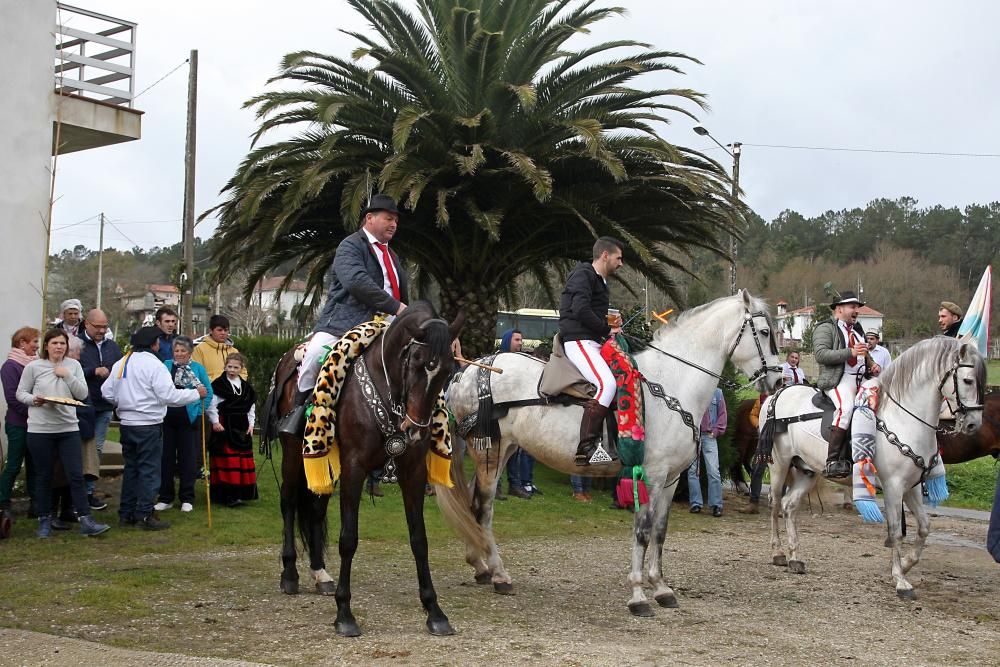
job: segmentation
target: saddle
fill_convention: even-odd
[[[836,407],[832,400],[823,392],[817,389],[811,400],[813,405],[821,412],[813,412],[792,416],[780,418],[769,416],[774,422],[775,432],[787,432],[789,424],[821,419],[820,434],[825,441],[829,442],[830,433],[833,417]],[[777,402],[773,400],[772,407]]]
[[[552,352],[549,360],[544,367],[538,385],[538,393],[540,398],[551,399],[564,395],[583,400],[593,399],[597,392],[597,388],[587,380],[566,356],[559,334],[555,334],[552,343]]]

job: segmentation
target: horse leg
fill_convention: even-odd
[[[428,558],[428,545],[423,510],[426,481],[426,472],[421,461],[419,469],[424,473],[419,475],[412,467],[406,471],[405,478],[401,478],[400,482],[410,539],[410,544],[416,565],[420,600],[427,614],[427,628],[432,635],[445,636],[455,634],[448,619],[438,604],[437,595],[433,586]],[[411,457],[417,456],[417,452],[411,452]]]
[[[654,613],[643,591],[645,576],[643,570],[643,565],[648,547],[653,522],[652,499],[650,499],[650,503],[635,513],[633,532],[633,544],[630,574],[628,576],[628,584],[632,590],[632,595],[628,603],[628,609],[632,615],[642,617],[653,617]]]
[[[896,583],[896,593],[899,598],[912,600],[917,596],[912,586],[905,577],[901,554],[903,542],[902,537],[902,512],[901,501],[902,493],[894,479],[885,484],[883,490],[885,502],[884,507],[888,536],[885,544],[892,549],[892,562],[891,571]]]
[[[771,476],[770,493],[771,497],[770,516],[772,564],[781,567],[787,566],[787,559],[782,546],[780,534],[780,522],[784,491],[784,481],[788,472],[788,465],[784,463],[771,463],[770,468]]]
[[[663,548],[667,532],[671,503],[676,487],[676,483],[656,494],[656,507],[653,517],[654,539],[655,543],[650,555],[648,574],[649,581],[654,590],[653,597],[660,606],[666,608],[677,608],[678,604],[676,596],[672,588],[668,586],[664,580],[662,569]]]
[[[902,572],[907,573],[919,562],[929,531],[929,519],[926,509],[923,504],[921,486],[917,485],[909,489],[904,495],[904,501],[907,507],[916,518],[918,529],[912,552],[902,559]]]
[[[492,581],[495,593],[503,595],[514,595],[512,579],[506,570],[498,550],[492,528],[497,482],[502,471],[504,463],[514,448],[511,444],[505,444],[499,448],[495,466],[490,466],[490,455],[492,448],[484,453],[484,459],[477,464],[473,511],[477,514],[477,519],[487,537],[486,570],[490,577],[488,581]],[[476,581],[484,580],[483,571],[478,569],[476,563],[471,563],[477,568]]]
[[[806,569],[804,561],[800,557],[797,525],[798,513],[803,499],[807,497],[816,480],[814,476],[810,476],[797,469],[791,468],[789,477],[790,488],[782,503],[784,512],[789,554],[788,567],[791,572],[797,574],[804,574]]]
[[[284,482],[281,487],[281,509],[283,524],[283,542],[281,554],[281,559],[283,567],[280,582],[280,590],[284,593],[292,595],[299,593],[299,577],[296,565],[297,556],[295,527],[296,519],[297,488],[289,482]]]
[[[308,509],[308,523],[307,530],[311,572],[317,592],[322,595],[335,595],[335,582],[325,569],[325,555],[327,535],[327,513],[330,496],[321,496],[305,491],[308,497],[304,500]]]
[[[360,636],[361,631],[351,610],[351,567],[358,543],[358,516],[362,487],[367,475],[365,470],[358,466],[344,466],[340,483],[340,511],[341,525],[339,547],[341,562],[336,592],[337,612],[335,627],[337,634],[346,637]]]

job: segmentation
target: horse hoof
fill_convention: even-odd
[[[431,635],[436,636],[450,636],[456,633],[446,618],[438,619],[429,619],[427,621],[427,627]]]
[[[282,579],[280,582],[280,588],[281,592],[290,595],[295,595],[299,593],[299,585],[298,581]]]
[[[331,596],[335,594],[336,590],[336,582],[332,581],[325,581],[321,582],[317,582],[315,585],[317,593],[324,596]]]
[[[494,582],[494,593],[502,595],[515,595],[513,584],[508,582]]]
[[[628,607],[631,614],[637,617],[653,617],[656,615],[647,601],[640,601],[642,602],[628,603]]]
[[[337,634],[343,637],[356,637],[362,634],[359,625],[353,620],[348,621],[337,621],[335,624],[335,629]]]
[[[772,560],[772,564],[776,566],[783,567],[787,566],[788,564],[787,560],[785,555],[781,554],[773,556]]]
[[[896,592],[898,598],[904,600],[912,601],[917,599],[916,593],[914,589],[897,589]]]
[[[788,562],[789,571],[795,574],[805,574],[806,570],[805,562],[797,560],[792,560]]]
[[[475,583],[482,585],[490,584],[492,581],[492,576],[490,572],[485,571],[475,575]]]
[[[662,608],[678,608],[678,602],[675,595],[671,593],[672,594],[665,594],[654,597],[656,601]]]

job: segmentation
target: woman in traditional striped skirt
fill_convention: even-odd
[[[252,438],[255,416],[255,391],[248,381],[239,377],[245,365],[243,356],[237,353],[230,353],[225,362],[225,373],[212,383],[214,397],[207,413],[213,429],[210,448],[211,495],[213,501],[233,507],[258,497]]]

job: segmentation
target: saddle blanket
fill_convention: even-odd
[[[333,344],[322,365],[312,397],[312,407],[308,410],[308,414],[303,442],[303,459],[309,489],[318,495],[330,495],[333,491],[333,484],[339,477],[341,469],[336,429],[336,406],[351,365],[390,325],[385,320],[362,323],[346,332],[342,338]],[[432,443],[427,455],[428,482],[437,485],[452,486],[450,475],[451,439],[448,423],[448,413],[442,396],[438,397],[431,419],[430,427]]]

